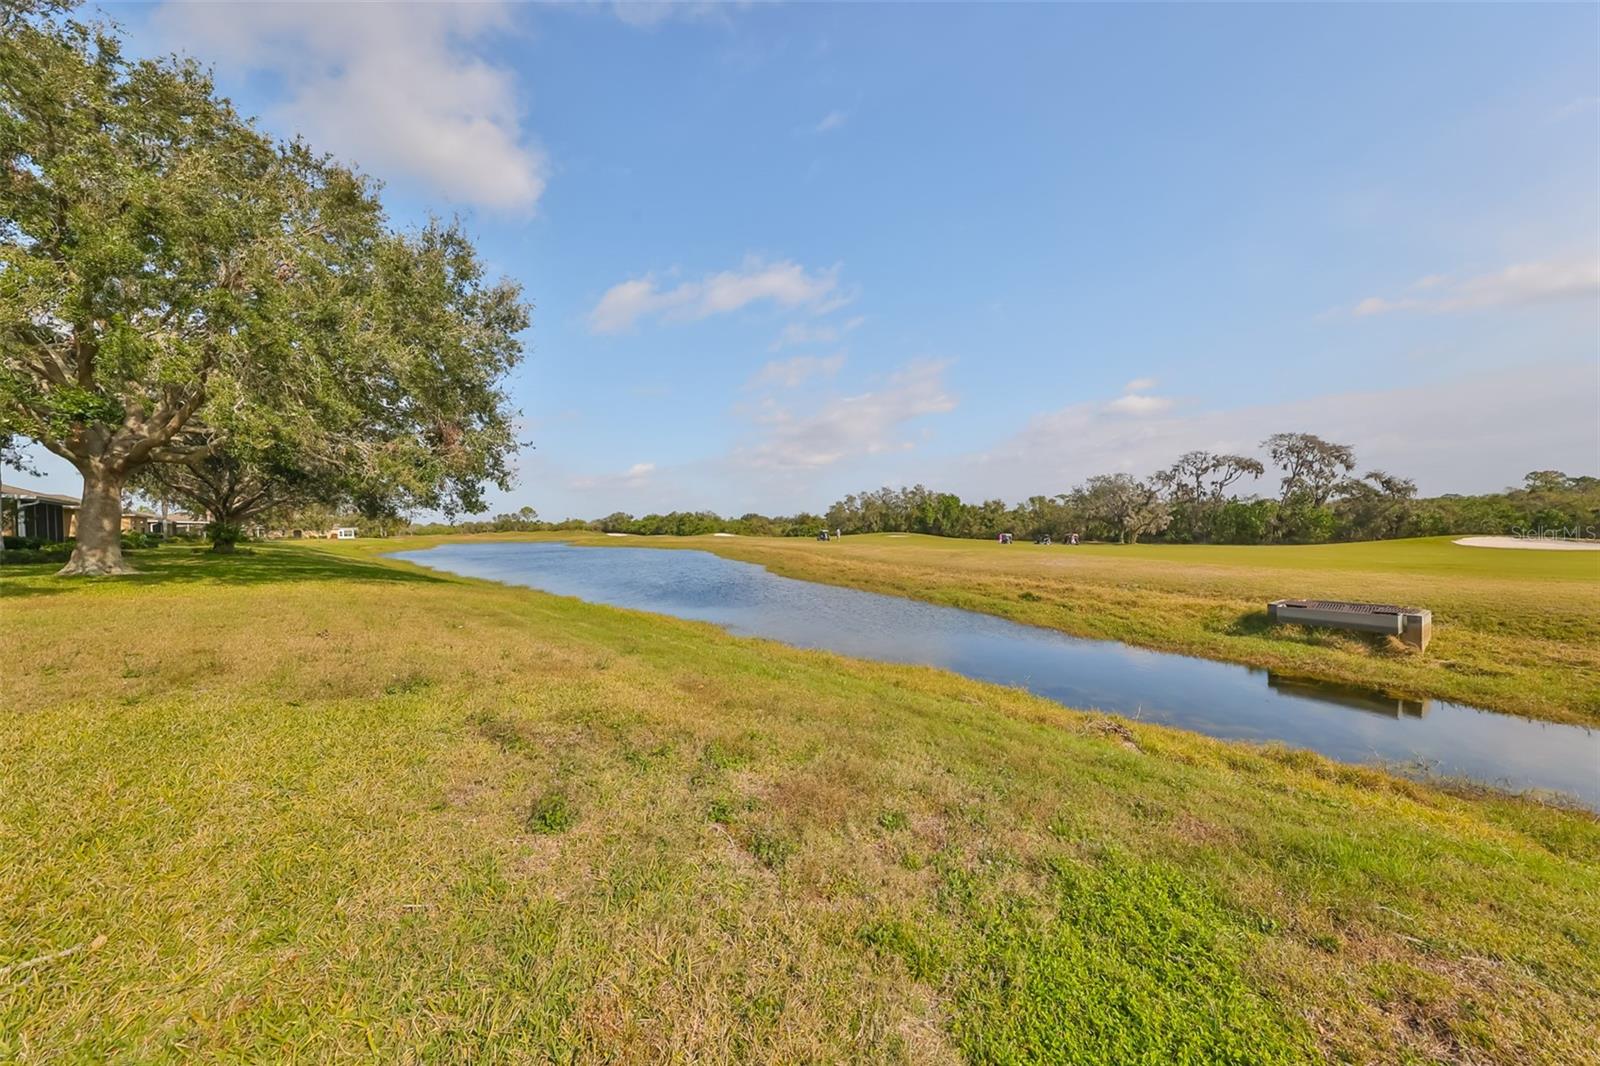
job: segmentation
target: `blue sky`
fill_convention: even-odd
[[[1361,462],[1417,478],[1425,493],[1496,490],[1538,467],[1600,471],[1600,8],[1577,6],[1143,6],[681,5],[677,6],[169,5],[112,7],[141,53],[181,49],[214,64],[220,87],[276,134],[297,133],[381,179],[398,225],[435,213],[462,215],[494,269],[521,280],[536,305],[528,358],[512,385],[536,449],[519,460],[521,483],[493,509],[532,505],[547,517],[706,507],[729,513],[820,509],[847,491],[916,480],[978,498],[1060,492],[1095,472],[1150,473],[1191,447],[1251,451],[1268,432],[1303,429],[1354,444]],[[44,483],[73,492],[71,473],[52,463]]]

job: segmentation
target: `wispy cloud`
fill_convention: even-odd
[[[770,387],[795,388],[813,379],[835,377],[844,364],[846,355],[840,352],[826,357],[798,356],[785,360],[768,362],[747,383],[747,388],[756,389]]]
[[[1140,392],[1145,392],[1155,387],[1158,383],[1157,379],[1150,377],[1141,377],[1129,381],[1124,387],[1124,391],[1129,393]]]
[[[831,111],[815,124],[812,131],[817,134],[823,134],[837,129],[845,125],[850,116],[847,112],[835,109]]]
[[[588,315],[592,333],[618,333],[634,328],[641,319],[657,316],[669,321],[690,321],[735,311],[757,302],[770,302],[785,308],[804,308],[817,315],[835,309],[848,299],[838,288],[839,266],[813,272],[792,261],[769,263],[749,258],[740,270],[719,272],[696,281],[688,281],[664,288],[652,274],[622,282],[608,290]]]
[[[776,352],[784,348],[809,344],[830,344],[838,342],[844,335],[859,327],[866,319],[862,316],[855,316],[838,325],[819,323],[796,322],[787,324],[778,338],[769,347],[770,351]]]
[[[706,20],[724,17],[727,12],[746,6],[745,0],[613,0],[609,7],[618,19],[629,26],[641,29],[651,29],[668,21],[679,20],[685,21]]]
[[[1551,116],[1550,120],[1554,122],[1562,121],[1600,108],[1600,96],[1590,96],[1577,97],[1558,108]]]
[[[193,4],[168,3],[159,8],[153,24],[167,42],[209,60],[283,80],[286,97],[268,116],[316,145],[383,177],[408,177],[459,203],[523,211],[532,209],[544,191],[548,170],[545,156],[522,127],[516,74],[484,57],[483,45],[516,29],[509,7],[501,4],[352,3],[331,5],[286,3]]]
[[[921,417],[953,411],[957,403],[944,384],[947,361],[919,360],[907,364],[888,378],[882,387],[858,394],[830,397],[813,406],[798,408],[770,400],[756,411],[754,419],[761,433],[758,440],[738,450],[733,459],[736,466],[781,472],[818,470],[847,460],[911,449],[915,444],[904,436],[907,424]]]
[[[1600,261],[1592,257],[1517,264],[1495,273],[1459,279],[1443,275],[1431,275],[1418,279],[1402,294],[1391,296],[1370,296],[1357,303],[1349,312],[1358,318],[1401,312],[1433,314],[1468,312],[1500,307],[1512,307],[1573,301],[1600,299]]]

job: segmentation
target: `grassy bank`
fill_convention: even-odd
[[[579,533],[560,537],[574,542],[698,548],[766,566],[779,573],[981,611],[1078,635],[1263,667],[1290,675],[1362,685],[1404,697],[1445,699],[1555,721],[1600,725],[1600,553],[1499,550],[1462,547],[1445,538],[1314,546],[1010,545],[922,536],[870,535],[828,543],[783,538],[611,538]],[[1435,615],[1434,640],[1424,655],[1396,642],[1334,631],[1269,625],[1264,604],[1285,595],[1427,606]]]
[[[0,1060],[325,1059],[803,1061],[1597,1061],[1600,1008],[1600,824],[1592,817],[1501,797],[1455,794],[1300,754],[1249,749],[1176,732],[1075,714],[1042,700],[930,670],[876,665],[729,637],[712,628],[427,573],[339,547],[277,546],[222,561],[180,549],[143,558],[144,576],[100,582],[57,581],[40,568],[5,575],[0,606],[9,635],[0,734]]]

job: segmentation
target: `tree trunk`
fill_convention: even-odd
[[[77,522],[76,546],[68,564],[57,573],[63,575],[105,576],[135,573],[124,562],[121,543],[121,494],[124,476],[101,468],[92,468],[83,472],[84,480],[82,500]]]
[[[243,523],[248,514],[246,509],[235,509],[231,506],[221,506],[211,505],[206,508],[206,514],[210,520],[208,531],[212,541],[211,552],[221,554],[235,554],[237,541],[242,534]]]

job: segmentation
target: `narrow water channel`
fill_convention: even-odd
[[[1600,731],[1515,717],[1440,700],[1406,701],[1334,686],[1277,677],[1265,670],[1075,637],[974,612],[778,576],[758,566],[699,551],[577,547],[560,543],[447,544],[394,556],[445,572],[524,586],[594,602],[714,623],[732,632],[869,659],[941,667],[975,679],[1020,687],[1075,708],[1092,708],[1230,739],[1283,742],[1347,762],[1387,764],[1465,778],[1515,790],[1538,789],[1568,794],[1592,809],[1600,809]]]

